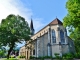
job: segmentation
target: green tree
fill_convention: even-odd
[[[80,42],[79,43],[80,37],[80,0],[69,0],[66,2],[66,6],[68,13],[64,18],[63,21],[63,25],[66,27],[68,27],[70,33],[70,37],[74,40],[75,40],[76,53],[77,52],[79,52],[80,50],[79,48]]]
[[[16,43],[21,43],[21,41],[26,41],[30,39],[30,29],[28,25],[27,21],[24,21],[26,20],[22,17],[18,15],[16,16],[12,14],[9,15],[9,17],[8,15],[6,19],[2,19],[2,21],[0,27],[0,39],[1,45],[6,46],[8,45],[9,48],[7,58],[9,58],[10,53],[16,45]]]
[[[0,57],[5,57],[6,53],[6,49],[3,47],[1,47],[0,50]]]
[[[66,7],[68,11],[68,14],[65,16],[63,21],[64,25],[65,26],[72,27],[76,28],[76,27],[80,27],[80,2],[79,4],[80,0],[68,0],[66,4]],[[79,29],[80,29],[80,28],[79,28]]]

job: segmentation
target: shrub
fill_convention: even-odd
[[[30,55],[30,59],[33,59],[37,57],[31,56]]]
[[[74,54],[75,58],[80,58],[80,52],[76,53],[75,52],[75,56]]]
[[[42,57],[45,58],[52,58],[52,56],[44,56],[46,57]]]
[[[64,59],[71,59],[75,56],[71,53],[66,53],[68,54],[65,54],[61,57]]]
[[[48,58],[46,59],[51,58],[52,58],[52,56],[48,56],[40,57],[36,57],[30,56],[30,59],[43,59],[41,60]]]
[[[60,54],[58,53],[56,53],[54,54],[56,59],[61,59]]]
[[[25,56],[18,56],[18,58],[25,58]]]
[[[25,58],[25,56],[22,56],[22,58]]]

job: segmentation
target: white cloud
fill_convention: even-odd
[[[0,0],[0,22],[4,17],[5,19],[7,15],[8,16],[10,14],[15,13],[13,14],[18,14],[19,12],[12,4],[11,6],[10,0],[7,0],[3,1],[5,0]]]
[[[32,11],[32,10],[27,7],[27,2],[28,1],[24,0],[25,2],[26,3],[25,5],[23,1],[22,3],[23,0],[0,0],[0,23],[2,19],[6,18],[9,14],[13,14],[22,16],[23,17],[28,21],[29,24],[30,22],[31,16],[34,16],[33,12]],[[35,18],[33,19],[34,25],[34,27],[36,31],[37,31],[45,25],[45,24],[42,23],[42,20],[44,19],[39,18]]]
[[[22,1],[16,0],[0,0],[0,21],[4,18],[10,14],[20,15],[24,17],[25,18],[27,18],[25,19],[29,21],[29,18],[32,14],[32,12],[30,11],[31,10],[26,7],[25,9],[23,3],[20,2]]]
[[[28,1],[24,0],[25,2],[25,3],[21,1],[23,0],[0,0],[0,21],[5,18],[10,14],[20,15],[21,16],[25,18],[28,22],[29,24],[30,22],[31,15],[32,16],[34,16],[34,13],[33,15],[32,10],[27,7],[27,2]],[[39,18],[34,18],[33,23],[34,21],[34,27],[37,32],[42,26],[43,28],[44,24],[42,22],[43,19]]]

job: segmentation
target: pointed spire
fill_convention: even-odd
[[[34,34],[34,30],[32,18],[31,19],[30,28],[32,36]]]
[[[30,28],[33,29],[34,29],[33,26],[33,22],[31,18]]]

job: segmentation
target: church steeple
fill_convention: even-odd
[[[31,18],[30,28],[31,34],[34,35],[34,31],[35,31],[33,26],[33,22]]]

